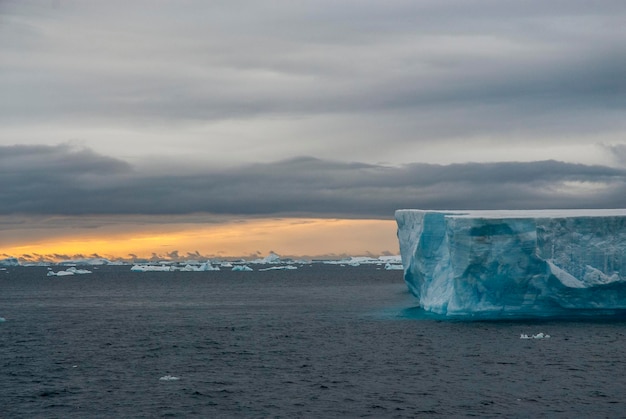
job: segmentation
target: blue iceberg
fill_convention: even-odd
[[[423,309],[443,316],[487,318],[558,316],[574,314],[612,314],[626,309],[626,210],[551,210],[529,211],[443,211],[399,210],[395,213],[405,281]]]

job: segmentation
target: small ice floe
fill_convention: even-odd
[[[278,266],[274,266],[266,268],[258,269],[259,272],[274,270],[296,270],[297,268],[296,266],[290,265],[282,265]]]
[[[6,320],[5,318],[1,317],[0,318],[0,323],[7,321]]]
[[[78,269],[74,267],[71,267],[66,270],[59,271],[55,273],[51,270],[47,271],[47,276],[64,276],[77,275],[90,274],[93,272],[88,270],[82,269]]]
[[[133,272],[168,272],[172,270],[170,266],[166,265],[153,265],[137,264],[139,265],[135,265],[129,269]]]
[[[184,267],[179,270],[187,272],[192,271],[198,272],[207,271],[218,271],[221,269],[217,266],[214,267],[210,262],[206,262],[199,265],[188,264]]]
[[[403,265],[399,264],[397,264],[387,263],[384,268],[386,270],[404,270]]]
[[[520,335],[520,339],[546,339],[552,337],[548,334],[545,334],[541,332],[539,334],[533,335],[530,336],[526,334],[522,334]]]
[[[160,381],[175,381],[180,380],[180,378],[175,376],[170,375],[166,375],[159,378]]]
[[[246,265],[235,265],[234,267],[233,265],[232,271],[244,271],[248,272],[253,271],[253,269]]]

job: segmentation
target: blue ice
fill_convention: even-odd
[[[626,210],[552,210],[530,211],[442,211],[398,210],[395,215],[398,226],[398,235],[406,284],[424,310],[447,316],[498,318],[502,317],[551,316],[577,312],[591,313],[599,311],[626,309]]]

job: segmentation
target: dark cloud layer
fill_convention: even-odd
[[[0,191],[0,214],[52,214],[75,215],[98,214],[186,214],[201,212],[220,214],[259,216],[281,214],[293,214],[332,217],[336,216],[389,218],[398,208],[447,209],[626,208],[626,170],[602,166],[575,164],[556,161],[453,164],[449,165],[415,164],[389,166],[331,161],[305,157],[269,163],[242,166],[183,175],[149,175],[135,170],[123,161],[100,155],[87,149],[61,145],[57,146],[28,146],[0,147],[0,174],[3,185]]]

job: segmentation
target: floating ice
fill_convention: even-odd
[[[151,265],[140,264],[132,266],[130,270],[133,272],[168,272],[172,270],[170,266],[164,265]]]
[[[170,375],[166,375],[159,378],[160,381],[175,381],[180,380],[180,378],[175,376]]]
[[[547,339],[551,337],[549,334],[545,334],[541,332],[537,334],[530,336],[526,334],[522,334],[520,335],[520,339]]]
[[[249,262],[251,263],[260,264],[269,264],[280,263],[281,259],[279,255],[273,252],[270,252],[269,255],[264,258],[260,259],[256,259]]]
[[[372,257],[368,256],[355,256],[338,260],[328,260],[323,263],[327,264],[331,264],[344,266],[346,265],[356,267],[363,265],[380,265],[384,263],[397,264],[401,264],[401,258],[398,254],[397,256],[381,256],[377,258]]]
[[[214,268],[210,262],[206,262],[199,265],[199,266],[188,264],[184,267],[179,270],[184,271],[193,271],[197,272],[210,271],[218,271],[221,269],[220,268],[216,266]]]
[[[59,272],[48,271],[47,274],[47,276],[70,276],[75,274],[73,272],[65,271],[57,271]]]
[[[0,266],[10,267],[19,266],[20,264],[17,258],[11,257],[8,258],[0,259]]]
[[[59,271],[55,273],[51,270],[47,271],[47,276],[64,276],[79,275],[90,274],[93,272],[91,271],[82,269],[78,269],[74,267],[71,267],[66,270]]]
[[[6,320],[5,318],[1,317],[0,318],[0,323],[7,321]]]
[[[244,271],[248,272],[253,271],[253,269],[246,265],[235,265],[234,267],[233,265],[232,271]]]
[[[586,314],[609,310],[626,309],[626,210],[462,211],[438,211],[398,210],[396,216],[405,280],[410,290],[419,300],[422,308],[442,315],[455,316],[501,317],[514,316],[546,316],[585,312]]]
[[[403,265],[399,264],[386,263],[384,270],[403,270]]]
[[[174,271],[195,272],[214,271],[218,271],[221,269],[217,266],[213,266],[208,260],[207,262],[199,264],[192,263],[188,263],[183,267],[176,266],[171,264],[172,262],[167,263],[162,261],[159,265],[147,264],[136,264],[132,266],[130,270],[134,272],[170,272]]]
[[[266,268],[258,269],[259,272],[273,270],[294,270],[299,269],[295,266],[291,265],[283,265],[279,266],[274,266]]]

